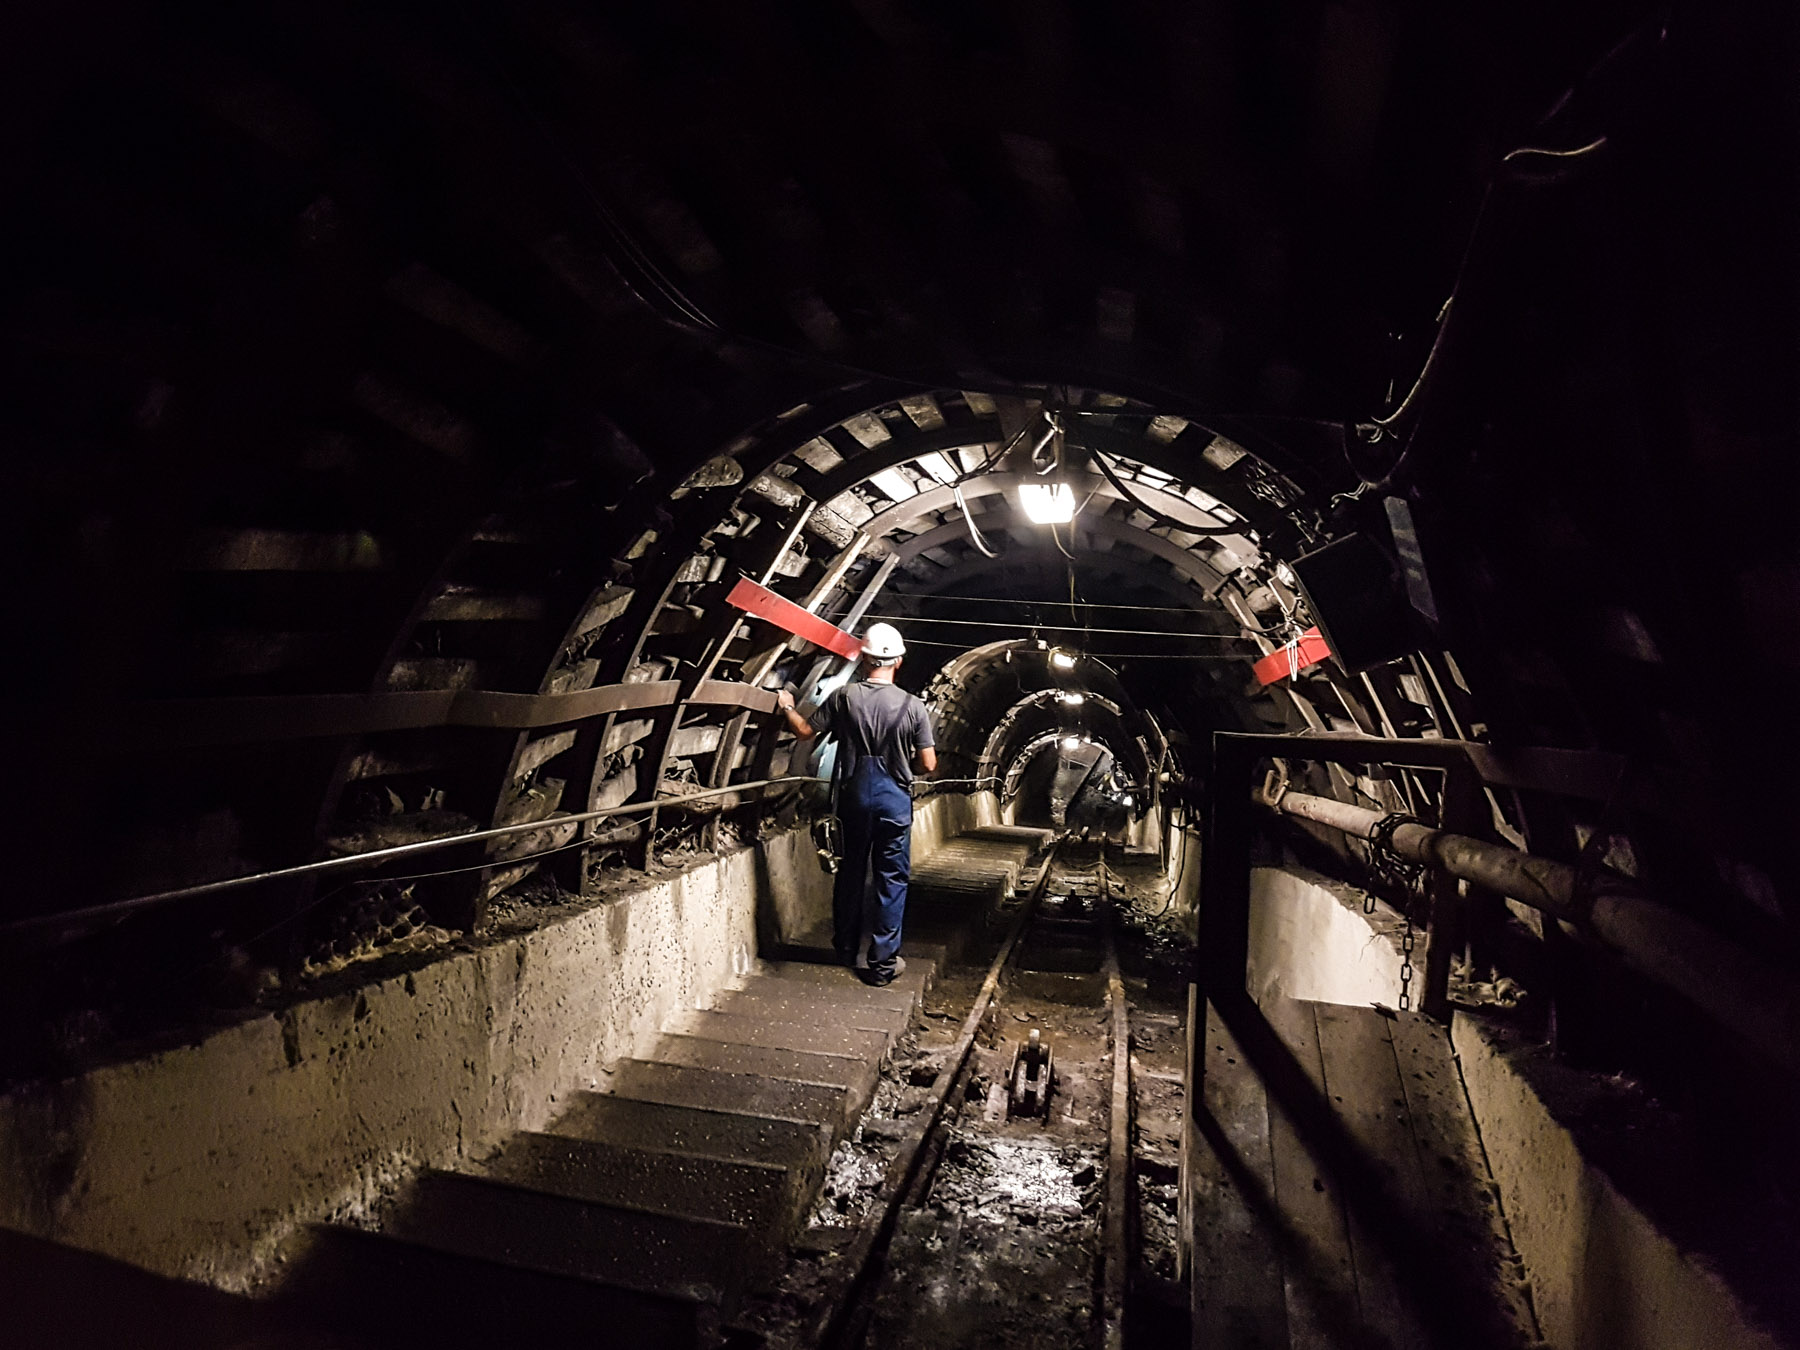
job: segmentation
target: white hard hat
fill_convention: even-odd
[[[863,641],[862,653],[865,658],[879,662],[896,660],[905,654],[905,644],[899,631],[891,625],[883,622],[875,622],[866,630]]]

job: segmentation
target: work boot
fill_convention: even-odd
[[[905,960],[897,955],[885,962],[873,963],[865,969],[857,972],[863,982],[873,987],[883,987],[893,982],[905,969]]]

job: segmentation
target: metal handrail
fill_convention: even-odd
[[[646,811],[742,792],[784,785],[827,781],[811,775],[789,775],[695,791],[685,794],[445,836],[194,885],[72,910],[65,910],[0,924],[0,933],[15,934],[127,914],[175,902],[280,880],[354,868],[441,849]],[[536,855],[504,860],[509,865]]]

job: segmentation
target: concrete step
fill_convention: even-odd
[[[741,1225],[758,1237],[785,1243],[801,1201],[794,1170],[778,1164],[709,1157],[659,1149],[639,1148],[543,1133],[523,1132],[508,1140],[501,1153],[481,1167],[482,1174],[514,1185],[596,1203]]]
[[[591,1277],[557,1273],[497,1256],[481,1256],[384,1233],[343,1228],[317,1228],[303,1265],[278,1300],[291,1321],[320,1324],[394,1350],[434,1350],[463,1345],[561,1345],[574,1329],[604,1327],[611,1343],[699,1350],[714,1343],[723,1316],[719,1300],[696,1293],[663,1293],[633,1289]]]
[[[754,974],[784,982],[809,983],[821,986],[866,988],[855,972],[841,965],[830,962],[802,960],[762,960],[757,963]],[[906,970],[885,988],[909,993],[919,1000],[934,980],[937,967],[935,961],[917,960],[908,952]]]
[[[654,1061],[694,1068],[751,1074],[840,1089],[850,1094],[852,1111],[859,1115],[871,1100],[880,1074],[875,1061],[860,1058],[767,1048],[672,1034],[661,1038],[651,1054]]]
[[[847,984],[827,986],[754,973],[741,979],[731,992],[765,1000],[792,1000],[824,1006],[854,1006],[897,1011],[910,1016],[916,1004],[914,994],[902,985],[873,987],[853,981]]]
[[[916,929],[935,920],[965,923],[971,919],[978,921],[999,906],[1015,889],[1006,878],[976,877],[943,882],[926,879],[915,884],[909,897],[906,920],[909,929]]]
[[[772,1273],[772,1257],[742,1224],[608,1205],[534,1189],[479,1174],[426,1170],[411,1182],[399,1209],[382,1230],[400,1239],[507,1264],[603,1282],[642,1292],[712,1300],[729,1310],[749,1280]]]
[[[906,994],[866,987],[822,992],[815,986],[808,992],[798,992],[777,983],[767,982],[740,990],[728,991],[715,998],[708,1011],[802,1026],[836,1025],[897,1038],[909,1029],[912,1018],[911,998]]]
[[[974,827],[959,835],[958,839],[973,840],[1018,847],[1032,854],[1048,846],[1055,834],[1054,830],[1031,827],[995,824]]]
[[[677,1015],[664,1025],[665,1032],[766,1048],[848,1056],[880,1064],[896,1037],[885,1031],[863,1030],[847,1024],[829,1024],[772,1022],[754,1014],[711,1011],[688,1011]]]
[[[824,985],[849,985],[866,988],[855,972],[838,960],[828,937],[793,941],[757,963],[752,974],[780,979],[803,979]],[[923,931],[914,933],[912,924],[907,922],[907,935],[900,945],[900,955],[905,957],[905,974],[883,988],[922,995],[950,961],[950,948]]]
[[[641,1060],[622,1060],[615,1068],[612,1091],[615,1095],[640,1100],[829,1127],[834,1141],[854,1120],[850,1094],[846,1090],[741,1072],[723,1072]]]
[[[795,1173],[803,1188],[817,1188],[831,1148],[831,1129],[823,1125],[598,1093],[579,1093],[560,1117],[547,1127],[546,1133],[633,1148],[665,1150],[699,1159],[737,1160],[785,1167]]]

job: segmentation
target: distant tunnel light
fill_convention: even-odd
[[[1063,650],[1055,649],[1050,652],[1050,661],[1054,667],[1064,670],[1072,670],[1076,664],[1075,656]]]
[[[1064,738],[1061,742],[1061,748],[1067,751],[1072,751],[1079,748],[1081,741],[1079,737],[1073,736],[1069,736]]]
[[[1062,704],[1070,706],[1078,706],[1084,703],[1084,695],[1080,692],[1066,691],[1058,694],[1058,699]]]
[[[1020,504],[1029,520],[1035,523],[1046,524],[1068,523],[1073,520],[1074,510],[1073,491],[1069,484],[1062,482],[1021,484],[1018,490]]]

